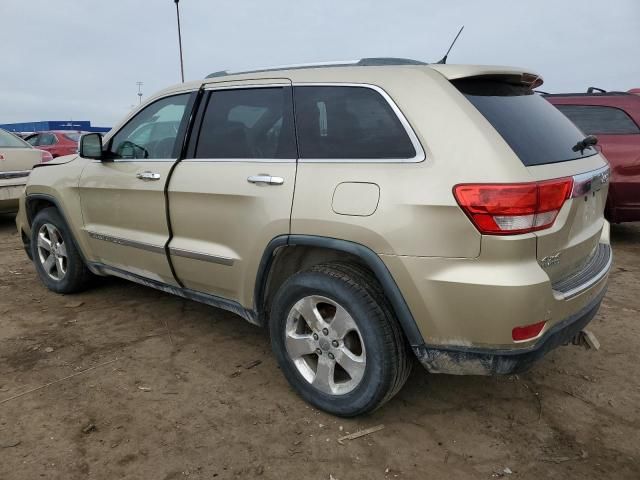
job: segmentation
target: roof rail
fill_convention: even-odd
[[[594,91],[592,92],[570,93],[550,93],[548,94],[540,92],[542,95],[552,97],[576,97],[599,96],[622,96],[631,95],[631,92],[613,91]]]
[[[401,65],[427,65],[427,63],[421,61],[410,59],[390,57],[371,57],[358,60],[321,62],[317,63],[309,63],[285,65],[266,67],[243,71],[238,71],[230,72],[226,70],[217,71],[210,74],[205,78],[212,78],[221,77],[229,75],[265,72],[282,70],[305,69],[327,67],[360,66],[378,66]]]
[[[592,93],[596,92],[603,93],[607,93],[607,91],[603,89],[595,87],[590,87],[587,89],[587,93]]]

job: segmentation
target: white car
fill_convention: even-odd
[[[29,175],[34,165],[51,160],[52,158],[51,154],[42,150],[36,149],[20,138],[4,130],[0,129],[0,214],[9,213],[14,213],[18,211],[18,200],[25,187]]]

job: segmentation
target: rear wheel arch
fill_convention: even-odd
[[[413,346],[424,345],[424,340],[398,286],[384,263],[377,254],[365,246],[351,241],[319,236],[301,235],[283,235],[272,240],[264,251],[257,275],[254,294],[254,308],[263,324],[267,324],[270,303],[278,289],[292,274],[329,262],[342,262],[356,264],[370,272],[371,276],[376,280],[388,300],[409,344]]]

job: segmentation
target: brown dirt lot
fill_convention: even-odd
[[[518,376],[490,378],[429,375],[417,367],[398,397],[370,416],[351,420],[335,418],[310,408],[291,391],[274,362],[265,332],[228,313],[112,278],[87,292],[71,296],[58,296],[42,287],[23,251],[11,218],[0,216],[0,479],[136,479],[287,478],[334,479],[489,478],[640,479],[640,225],[613,227],[615,259],[609,292],[592,328],[603,345],[597,353],[569,346],[552,352],[529,373]],[[344,434],[384,423],[385,429],[342,445],[335,440]]]

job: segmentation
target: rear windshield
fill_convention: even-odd
[[[526,87],[493,80],[465,79],[452,82],[483,115],[510,146],[525,166],[533,166],[579,159],[596,154],[597,150],[590,146],[582,151],[572,151],[576,143],[584,138],[584,134],[559,111],[543,98]]]
[[[12,134],[3,130],[0,130],[0,148],[32,148],[29,144],[23,141],[23,140]]]

